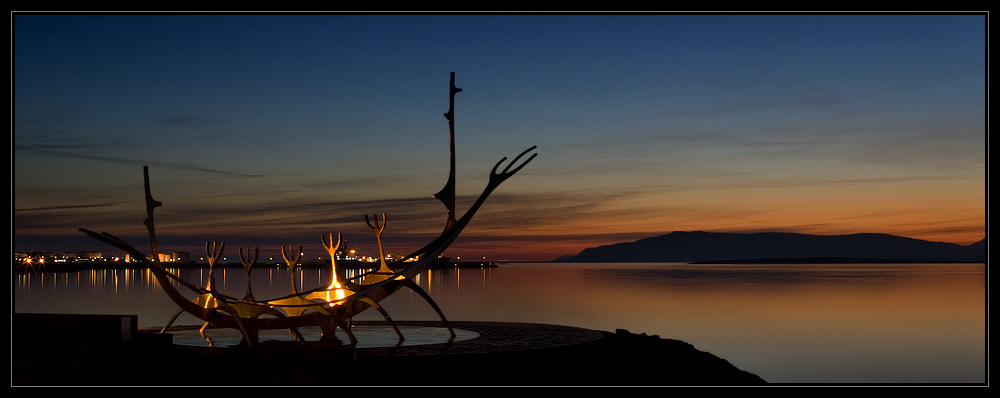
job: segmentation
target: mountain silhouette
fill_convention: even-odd
[[[751,262],[757,260],[817,262],[821,261],[858,262],[907,261],[919,262],[934,261],[985,261],[985,240],[968,246],[951,243],[933,242],[885,234],[866,233],[843,235],[815,235],[792,233],[712,233],[699,231],[687,232],[678,231],[667,234],[635,241],[584,249],[578,255],[561,257],[554,261],[569,262]]]

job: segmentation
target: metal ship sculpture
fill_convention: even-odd
[[[450,145],[450,174],[444,188],[433,196],[443,202],[447,210],[447,218],[444,230],[437,238],[399,261],[387,261],[382,248],[381,233],[386,227],[386,214],[370,219],[365,215],[366,222],[377,238],[381,259],[378,268],[349,278],[343,268],[337,265],[336,254],[343,242],[341,234],[327,233],[320,238],[330,257],[330,280],[324,286],[302,290],[293,282],[288,295],[266,299],[257,298],[252,293],[249,282],[258,251],[240,248],[240,259],[246,270],[248,281],[246,294],[241,297],[224,294],[215,287],[213,270],[225,247],[225,242],[205,243],[209,267],[209,280],[206,286],[195,284],[169,272],[160,264],[154,225],[154,209],[162,204],[151,197],[148,167],[144,167],[145,197],[147,216],[144,222],[149,233],[152,255],[148,257],[127,242],[106,232],[99,233],[81,228],[83,233],[125,251],[148,267],[164,290],[180,308],[160,332],[165,333],[180,314],[189,313],[204,322],[201,331],[204,338],[208,326],[234,329],[239,332],[245,345],[251,347],[259,343],[259,331],[270,329],[287,329],[301,344],[306,342],[298,328],[317,325],[322,331],[322,341],[339,342],[335,335],[337,328],[343,329],[352,347],[358,342],[350,327],[351,318],[372,307],[382,314],[402,342],[404,337],[389,315],[378,303],[400,289],[409,288],[416,292],[432,306],[454,339],[455,333],[444,315],[428,294],[413,281],[416,276],[430,267],[459,235],[488,197],[501,183],[516,173],[534,158],[535,154],[518,164],[522,157],[534,150],[535,145],[524,151],[498,171],[507,159],[503,158],[494,166],[485,189],[461,218],[455,216],[455,172],[454,97],[461,89],[455,87],[455,74],[451,73],[449,109],[445,115],[449,123]],[[301,258],[301,246],[296,250],[282,246],[282,254],[290,272],[294,273]]]

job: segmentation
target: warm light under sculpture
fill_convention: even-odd
[[[455,87],[453,72],[451,76],[449,112],[444,114],[449,123],[450,145],[450,175],[445,187],[433,196],[446,204],[447,219],[444,231],[435,239],[423,247],[398,261],[387,262],[382,251],[381,233],[386,227],[386,214],[382,215],[381,224],[376,216],[373,224],[365,214],[365,221],[377,237],[381,259],[378,269],[348,278],[344,270],[337,267],[335,254],[342,243],[341,234],[334,240],[332,233],[321,237],[324,247],[330,256],[330,282],[317,288],[302,290],[293,283],[289,295],[268,299],[257,299],[248,288],[244,297],[230,296],[217,291],[212,280],[215,263],[224,250],[225,242],[206,244],[209,266],[209,283],[203,287],[187,281],[169,272],[160,264],[152,211],[163,204],[151,198],[148,167],[144,167],[145,192],[147,216],[144,222],[148,231],[153,254],[149,259],[130,244],[106,232],[98,233],[81,228],[81,232],[125,251],[148,267],[164,290],[180,308],[161,331],[166,332],[179,314],[186,312],[203,321],[202,334],[209,325],[238,330],[249,347],[258,342],[258,331],[268,329],[288,329],[299,342],[305,341],[297,328],[317,325],[323,330],[323,339],[336,339],[334,333],[338,327],[345,331],[352,345],[358,343],[349,326],[351,318],[369,308],[374,308],[382,314],[402,341],[403,336],[387,313],[378,303],[403,287],[413,289],[431,305],[454,337],[454,333],[440,309],[425,291],[412,280],[419,274],[428,269],[463,230],[486,199],[501,183],[520,170],[538,154],[533,154],[521,163],[516,164],[523,156],[537,147],[532,146],[513,159],[501,172],[497,170],[508,158],[503,158],[494,166],[484,191],[460,219],[455,218],[454,95],[462,90]],[[302,252],[282,247],[282,254],[293,276]],[[240,247],[240,256],[249,280],[256,253],[250,258],[249,247],[246,257]],[[193,300],[184,298],[178,287],[190,290],[198,296]]]

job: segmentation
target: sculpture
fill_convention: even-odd
[[[352,346],[358,342],[349,325],[352,317],[372,307],[384,316],[402,342],[404,338],[388,314],[378,303],[405,286],[416,292],[431,305],[454,338],[455,334],[439,307],[412,279],[426,270],[458,236],[493,191],[538,155],[534,154],[519,164],[521,158],[537,146],[532,146],[518,155],[501,172],[496,171],[508,158],[501,159],[492,169],[486,188],[461,218],[455,218],[455,152],[454,129],[454,95],[461,91],[454,83],[455,75],[451,72],[449,111],[445,115],[449,123],[450,151],[450,175],[445,187],[433,196],[443,202],[447,210],[447,221],[443,231],[435,240],[400,260],[387,263],[382,247],[381,232],[386,228],[386,214],[382,215],[381,223],[374,217],[374,226],[365,214],[366,223],[375,234],[379,245],[380,261],[378,269],[349,278],[343,270],[337,267],[335,254],[343,240],[339,233],[335,243],[332,232],[320,238],[330,257],[330,283],[313,289],[302,290],[293,283],[289,295],[270,299],[256,299],[249,289],[250,272],[257,255],[251,259],[240,250],[240,256],[247,273],[248,289],[243,298],[226,295],[216,290],[212,282],[212,268],[224,249],[225,242],[205,247],[209,258],[210,276],[207,286],[200,287],[164,270],[159,261],[154,224],[153,210],[163,204],[151,198],[148,167],[144,167],[145,193],[147,216],[144,222],[148,231],[153,254],[149,259],[130,244],[106,232],[98,233],[81,228],[88,235],[125,251],[146,265],[179,309],[161,332],[165,332],[180,313],[187,312],[204,321],[201,333],[210,324],[239,331],[246,345],[251,347],[258,343],[258,331],[266,329],[288,329],[301,344],[305,342],[297,328],[305,326],[319,326],[323,332],[323,339],[336,339],[334,334],[338,327],[346,333]],[[293,276],[300,257],[297,252],[286,253],[283,245],[282,254]],[[172,282],[199,295],[195,300],[185,299]]]

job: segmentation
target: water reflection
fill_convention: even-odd
[[[548,323],[611,331],[618,328],[687,341],[771,382],[845,383],[985,383],[985,265],[977,264],[694,265],[686,264],[512,264],[490,269],[431,270],[419,275],[417,283],[434,298],[449,320]],[[104,270],[69,273],[17,274],[15,286],[15,312],[139,314],[140,327],[162,326],[177,309],[147,270]],[[417,294],[403,290],[381,302],[396,320],[437,320],[437,315]],[[290,285],[288,268],[263,267],[253,269],[253,293],[261,299],[286,294]],[[247,284],[243,268],[219,268],[216,277],[220,289],[233,295],[243,295]],[[305,268],[295,276],[297,284],[308,289],[330,279],[321,268]],[[207,283],[208,269],[170,270],[200,284]],[[379,313],[364,312],[356,320],[381,320]]]
[[[131,291],[149,289],[154,289],[158,286],[148,270],[134,269],[97,269],[73,272],[57,272],[23,273],[15,274],[15,286],[18,292],[39,294],[55,290],[99,293],[104,292]]]
[[[710,267],[691,264],[675,264],[668,268],[637,265],[606,268],[586,269],[587,277],[603,280],[619,280],[639,284],[668,284],[678,287],[688,287],[719,288],[729,284],[785,285],[790,284],[884,284],[912,280],[916,278],[982,275],[984,265],[934,264],[821,264],[741,265],[714,265]]]

